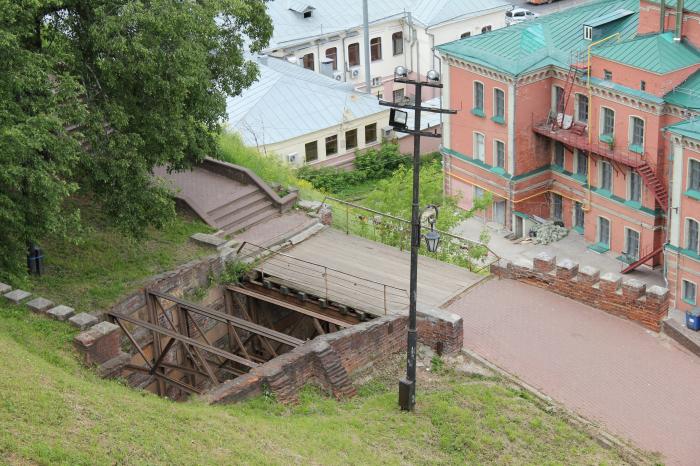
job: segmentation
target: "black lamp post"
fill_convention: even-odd
[[[416,323],[418,251],[420,246],[421,233],[419,199],[420,147],[420,137],[442,137],[438,132],[421,131],[421,111],[437,113],[453,114],[457,111],[447,109],[426,107],[422,107],[422,87],[442,88],[440,81],[440,76],[437,71],[431,70],[427,73],[426,80],[408,78],[409,72],[405,67],[400,66],[395,69],[394,82],[415,85],[415,104],[402,104],[393,102],[379,101],[380,105],[391,106],[392,110],[390,114],[390,124],[395,131],[414,135],[413,164],[413,179],[411,233],[410,281],[409,302],[409,316],[407,344],[407,369],[406,378],[399,381],[399,403],[402,410],[412,411],[415,406],[417,334]],[[434,219],[431,225],[431,231],[425,235],[426,246],[430,252],[436,251],[439,241],[439,235],[434,229]],[[409,109],[414,111],[414,129],[407,128],[407,112],[400,109]],[[435,219],[437,216],[437,209],[435,209]]]

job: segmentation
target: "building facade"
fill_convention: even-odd
[[[462,108],[458,114],[444,118],[445,191],[460,195],[463,208],[470,208],[474,198],[490,191],[495,203],[485,214],[486,220],[498,222],[518,236],[526,236],[533,223],[546,219],[556,220],[582,235],[591,250],[619,258],[623,272],[642,266],[662,266],[669,249],[669,221],[681,203],[696,199],[673,199],[672,193],[683,180],[672,168],[676,162],[667,128],[694,119],[700,109],[700,40],[697,4],[689,2],[681,12],[667,5],[662,26],[660,5],[644,0],[609,0],[575,8],[479,37],[464,39],[438,47],[446,64],[444,97],[451,108]]]
[[[369,2],[369,45],[372,93],[386,100],[398,101],[404,97],[410,97],[411,89],[393,82],[393,71],[399,65],[413,71],[412,77],[425,76],[428,70],[440,68],[439,58],[434,52],[435,46],[464,37],[478,35],[505,26],[505,13],[511,6],[502,0],[492,0],[455,2],[447,0],[401,0],[389,2]],[[366,91],[365,68],[365,48],[362,24],[362,2],[358,0],[329,0],[305,2],[285,0],[274,0],[267,5],[275,31],[266,53],[328,76],[338,81],[350,83],[358,89]],[[423,99],[435,98],[432,92],[427,92]]]

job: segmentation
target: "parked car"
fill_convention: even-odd
[[[511,25],[530,20],[537,18],[539,15],[528,10],[523,8],[518,7],[506,12],[506,17],[505,21],[507,25]]]

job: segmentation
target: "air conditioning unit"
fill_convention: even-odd
[[[298,153],[291,153],[287,155],[287,162],[290,164],[296,164]]]
[[[391,139],[393,131],[392,127],[391,126],[387,126],[382,128],[382,135],[384,139]]]
[[[343,74],[340,72],[334,72],[334,74],[333,76],[335,80],[340,81],[342,80]]]
[[[360,69],[354,69],[351,71],[351,75],[353,79],[357,79],[358,78],[360,73],[359,70]]]

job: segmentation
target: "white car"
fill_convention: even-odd
[[[523,8],[515,8],[506,12],[506,19],[505,21],[507,25],[511,25],[530,20],[536,19],[539,15],[528,10]]]

